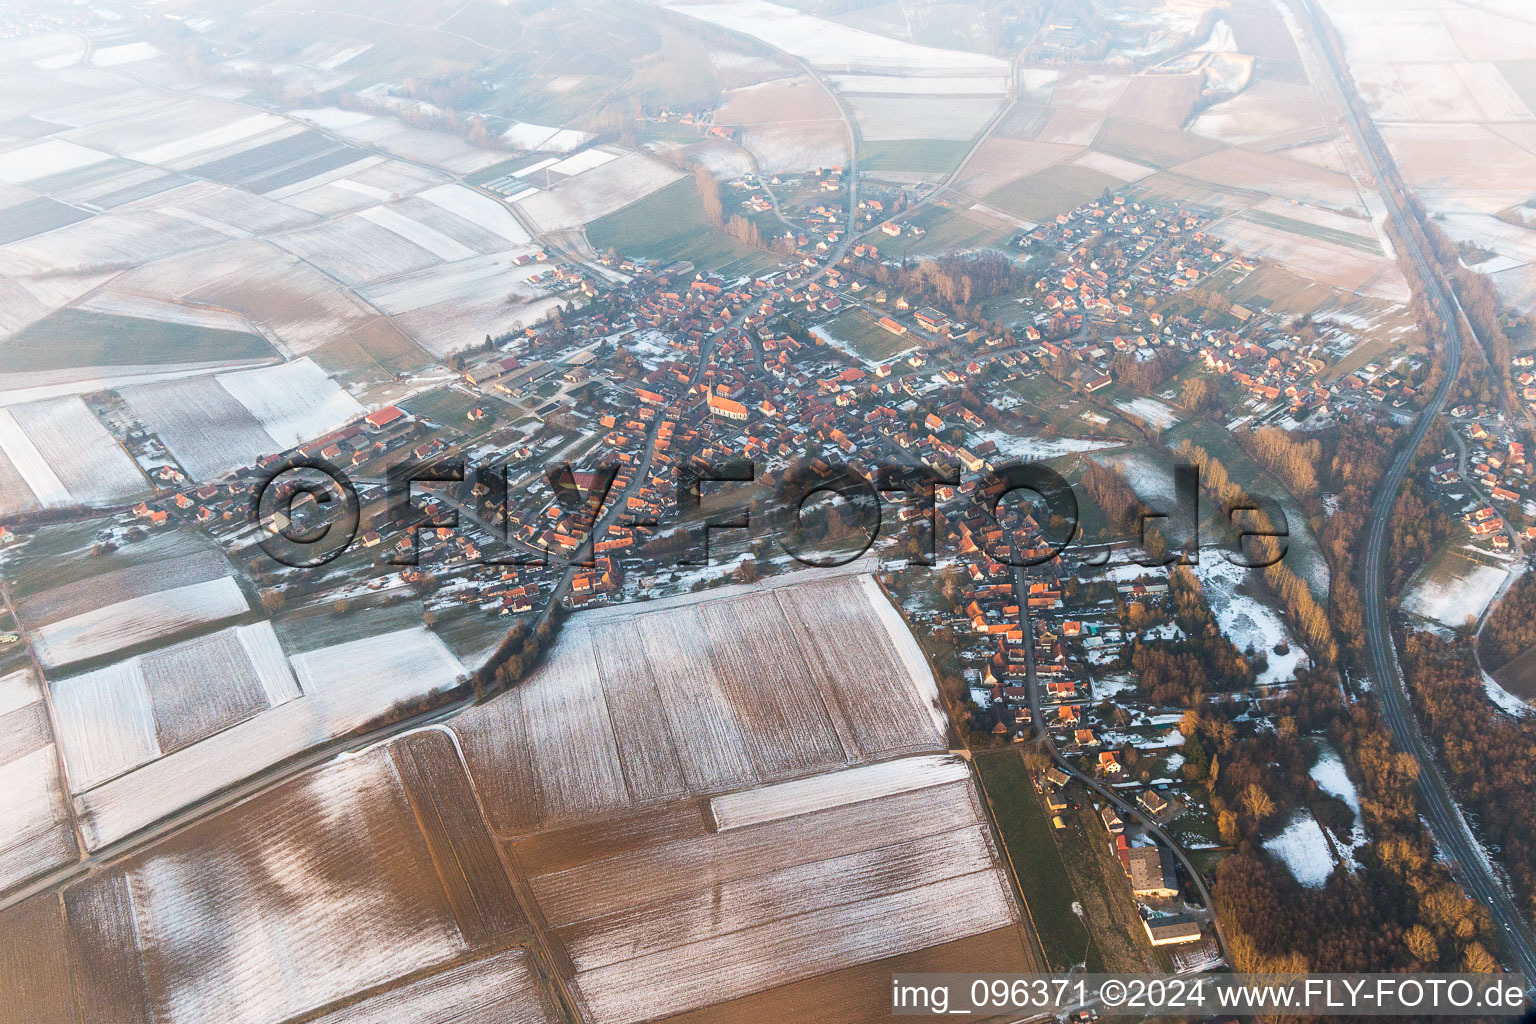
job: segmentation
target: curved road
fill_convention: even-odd
[[[1387,723],[1398,746],[1417,760],[1422,806],[1438,848],[1451,860],[1455,876],[1474,897],[1487,906],[1499,930],[1506,960],[1529,979],[1536,979],[1536,943],[1514,903],[1496,875],[1455,802],[1414,717],[1394,645],[1382,584],[1383,553],[1388,522],[1416,450],[1439,420],[1451,386],[1457,376],[1461,360],[1460,307],[1438,271],[1416,243],[1414,216],[1403,199],[1405,192],[1392,159],[1357,102],[1341,55],[1336,52],[1313,0],[1299,0],[1312,40],[1336,93],[1336,104],[1375,180],[1401,237],[1399,244],[1413,262],[1428,301],[1442,322],[1443,374],[1436,389],[1420,413],[1406,442],[1397,450],[1373,500],[1366,542],[1362,584],[1371,672]]]
[[[1027,571],[1021,567],[1012,570],[1014,596],[1019,608],[1019,622],[1023,630],[1026,661],[1026,682],[1034,729],[1043,741],[1050,756],[1055,765],[1115,807],[1124,820],[1135,820],[1175,856],[1200,895],[1224,956],[1231,948],[1203,876],[1182,847],[1168,832],[1140,807],[1128,801],[1103,782],[1080,771],[1065,759],[1058,749],[1044,718],[1035,661],[1035,635],[1028,603]]]

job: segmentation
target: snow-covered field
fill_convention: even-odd
[[[840,24],[762,0],[693,3],[674,0],[665,4],[668,9],[754,37],[828,71],[855,72],[925,73],[937,76],[973,75],[985,78],[1006,78],[1008,63],[991,56],[912,44]]]
[[[856,768],[715,800],[720,806],[770,808],[774,818],[702,834],[654,835],[643,845],[615,851],[597,847],[575,867],[534,874],[529,883],[551,926],[573,936],[568,946],[577,972],[576,984],[599,1020],[631,1024],[671,1011],[695,1009],[820,974],[1006,927],[1017,918],[965,764],[945,758],[923,758],[946,769],[921,788],[889,792],[861,785],[876,769]],[[886,770],[904,774],[909,768],[896,761]]]
[[[509,210],[499,202],[460,184],[450,183],[423,191],[420,197],[465,220],[492,231],[513,245],[522,245],[530,241],[529,236]]]
[[[244,613],[250,607],[235,578],[226,576],[207,581],[173,588],[117,602],[33,628],[31,638],[38,659],[47,667],[57,667],[92,658],[174,634],[194,626],[222,621]]]
[[[337,385],[311,359],[304,358],[279,365],[218,375],[215,380],[248,410],[282,451],[335,429],[363,415],[364,408]]]
[[[279,453],[342,426],[364,414],[363,407],[306,357],[287,363],[207,377],[193,378],[122,389],[122,395],[145,425],[157,435],[194,479],[213,479],[229,471],[250,464],[262,455]]]
[[[1002,431],[988,430],[974,433],[972,444],[993,440],[1002,456],[1025,461],[1037,461],[1053,459],[1067,454],[1098,451],[1123,446],[1128,442],[1118,440],[1047,436],[1025,437]]]
[[[1178,415],[1171,407],[1155,399],[1144,397],[1139,397],[1133,400],[1118,402],[1117,407],[1139,418],[1158,430],[1168,429],[1178,422]]]
[[[546,663],[511,696],[472,710],[453,723],[476,777],[498,771],[509,745],[528,748],[528,777],[487,804],[499,831],[516,832],[694,792],[706,793],[792,778],[861,761],[942,750],[942,719],[932,674],[895,610],[866,576],[806,571],[680,597],[593,612],[569,622]]]
[[[116,503],[149,490],[149,483],[132,460],[78,397],[66,397],[0,409],[0,452],[15,466],[42,506],[49,507],[66,504],[97,504]]]
[[[1299,810],[1283,831],[1262,843],[1265,850],[1282,861],[1299,883],[1310,888],[1322,887],[1335,865],[1322,828],[1309,812]]]
[[[0,891],[26,877],[64,862],[75,853],[74,839],[43,694],[30,670],[23,669],[0,677]]]
[[[656,191],[682,176],[682,172],[665,163],[639,153],[629,153],[562,181],[551,188],[518,198],[514,205],[543,231],[556,231],[580,226],[620,209]]]
[[[302,691],[295,698],[274,661],[273,644],[258,632],[240,639],[256,649],[251,663],[262,676],[267,693],[284,698],[283,702],[205,739],[151,760],[135,770],[86,791],[71,777],[88,847],[95,849],[286,758],[373,720],[395,704],[455,685],[464,668],[435,634],[419,627],[359,639],[292,656],[289,661]]]
[[[871,799],[923,789],[968,778],[969,769],[963,759],[946,754],[901,759],[849,769],[845,771],[725,795],[711,799],[710,808],[718,830],[722,831],[780,820],[837,806],[855,800]]]
[[[1463,558],[1456,558],[1446,574],[1437,574],[1426,568],[1411,583],[1400,604],[1402,611],[1455,628],[1479,618],[1508,575],[1508,570],[1486,565]]]

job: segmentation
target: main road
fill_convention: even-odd
[[[1306,19],[1306,28],[1337,107],[1355,140],[1398,231],[1398,244],[1413,263],[1427,302],[1441,322],[1442,377],[1394,457],[1373,498],[1362,569],[1366,635],[1372,675],[1386,721],[1398,746],[1415,758],[1419,766],[1418,790],[1437,846],[1451,862],[1455,876],[1474,897],[1487,906],[1500,933],[1506,962],[1536,980],[1536,944],[1526,923],[1472,833],[1419,730],[1409,702],[1406,684],[1396,653],[1383,588],[1383,561],[1388,523],[1417,448],[1437,425],[1461,361],[1461,309],[1441,274],[1418,244],[1418,227],[1393,160],[1359,104],[1343,61],[1316,7],[1316,0],[1298,0]]]

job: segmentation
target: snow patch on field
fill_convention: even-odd
[[[780,820],[849,803],[923,789],[968,778],[969,770],[963,759],[948,754],[903,759],[859,767],[718,797],[711,800],[711,810],[720,831]]]
[[[973,443],[991,441],[996,444],[999,452],[1006,457],[1028,461],[1048,460],[1072,453],[1089,452],[1123,446],[1128,443],[1122,440],[1063,437],[1023,437],[1002,431],[990,430],[973,434]]]
[[[1222,633],[1242,652],[1251,648],[1268,659],[1267,669],[1255,680],[1260,684],[1284,682],[1295,678],[1296,670],[1307,663],[1307,657],[1275,610],[1256,599],[1238,592],[1238,585],[1251,570],[1232,564],[1217,550],[1206,549],[1201,552],[1199,565],[1193,568]],[[1275,654],[1274,647],[1283,642],[1289,647],[1286,654]]]
[[[1322,887],[1335,865],[1327,841],[1320,825],[1309,813],[1300,810],[1281,833],[1263,842],[1264,849],[1284,863],[1299,883],[1310,888]]]

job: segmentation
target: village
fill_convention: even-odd
[[[925,265],[884,259],[874,244],[842,238],[835,208],[809,206],[778,269],[739,279],[607,254],[599,262],[623,278],[617,286],[557,263],[566,305],[541,324],[471,347],[452,382],[383,407],[286,452],[270,453],[216,482],[200,482],[126,402],[94,397],[97,412],[147,468],[160,490],[97,532],[109,547],[141,533],[193,527],[215,539],[252,578],[263,608],[287,616],[412,604],[467,664],[515,627],[528,636],[555,612],[669,596],[785,570],[799,561],[761,529],[719,529],[707,565],[687,564],[697,526],[768,521],[774,480],[793,470],[828,479],[838,465],[915,467],[941,480],[929,502],[887,491],[897,510],[879,550],[910,568],[881,577],[920,637],[944,631],[958,676],[951,706],[965,730],[1015,743],[1032,736],[1035,714],[1063,758],[1165,830],[1160,840],[1057,768],[1037,768],[1032,779],[1058,832],[1069,804],[1091,810],[1137,907],[1146,941],[1186,965],[1211,957],[1210,912],[1171,855],[1169,837],[1194,854],[1224,846],[1214,811],[1186,771],[1180,709],[1140,694],[1126,670],[1132,647],[1177,641],[1165,571],[1137,565],[1121,508],[1084,511],[1100,522],[1092,545],[1051,557],[1059,526],[1027,516],[1003,528],[980,480],[1021,460],[1043,459],[1076,476],[1090,454],[1142,442],[1190,412],[1220,410],[1230,425],[1316,425],[1344,412],[1397,417],[1417,399],[1414,359],[1328,378],[1337,327],[1284,320],[1222,301],[1212,278],[1251,273],[1257,265],[1204,232],[1199,214],[1116,193],[1084,204],[1015,240],[1014,255],[953,256]],[[356,540],[334,560],[313,568],[274,564],[262,543],[327,518],[309,495],[272,513],[252,514],[256,494],[295,461],[326,465],[358,491]],[[1228,694],[1258,723],[1301,656],[1287,629],[1270,612],[1267,682]],[[753,467],[732,493],[686,495],[688,476],[738,459]],[[838,561],[874,542],[825,508],[811,515]],[[862,230],[890,238],[913,230],[868,196],[860,200]],[[919,570],[925,532],[950,584],[936,597],[937,570]],[[833,167],[807,176],[833,204],[844,185]],[[762,207],[764,192],[739,182],[742,208]],[[1474,465],[1481,476],[1504,463],[1487,453]],[[516,671],[531,670],[539,651],[524,647]],[[1024,572],[1009,565],[1014,553],[1041,564]],[[1233,592],[1224,601],[1260,607],[1256,599]],[[1102,569],[1096,556],[1113,552],[1118,568]]]

